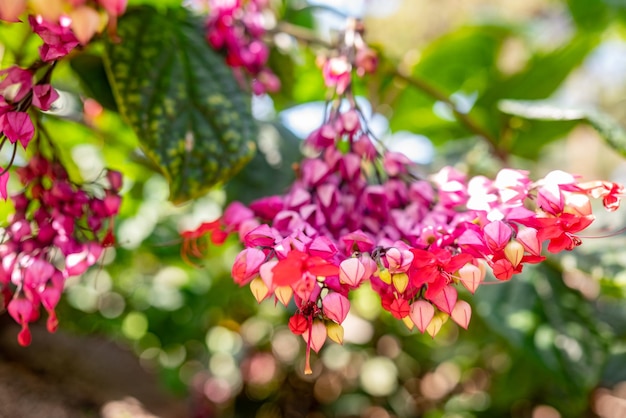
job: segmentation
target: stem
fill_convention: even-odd
[[[457,121],[469,130],[483,139],[488,143],[494,155],[503,161],[506,161],[507,155],[503,150],[498,147],[498,140],[466,113],[459,111],[456,105],[447,94],[422,79],[416,77],[403,74],[396,69],[392,75],[405,82],[411,86],[421,91],[435,99],[448,105],[452,111]]]
[[[498,139],[485,129],[468,114],[460,111],[455,103],[451,100],[449,95],[422,79],[404,74],[396,69],[392,69],[388,74],[423,92],[434,99],[448,105],[451,109],[457,121],[468,130],[484,140],[489,146],[493,154],[502,161],[506,162],[508,158],[506,151],[500,148]],[[316,34],[309,30],[286,22],[279,22],[276,27],[268,32],[269,34],[283,33],[287,34],[308,45],[315,44],[330,49],[337,49],[337,43],[333,42],[329,42],[319,38]]]

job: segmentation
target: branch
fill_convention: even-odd
[[[467,113],[461,112],[449,96],[434,86],[422,79],[416,77],[403,74],[397,69],[393,71],[393,76],[403,81],[413,87],[423,92],[436,100],[444,103],[449,106],[458,122],[464,126],[470,131],[482,138],[488,143],[493,153],[499,158],[504,161],[507,157],[506,153],[498,147],[498,141],[494,136],[481,126],[472,118]]]
[[[401,73],[396,67],[389,73],[394,77],[423,92],[434,99],[448,105],[452,111],[457,121],[471,132],[475,134],[487,142],[493,154],[502,161],[507,161],[507,153],[498,146],[498,139],[479,124],[468,114],[460,111],[450,96],[437,88],[426,81],[419,78]],[[336,48],[335,44],[319,38],[313,31],[285,22],[279,22],[275,28],[269,32],[273,34],[282,33],[287,34],[308,45],[318,45],[330,49]]]

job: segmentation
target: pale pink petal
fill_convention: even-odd
[[[456,304],[450,315],[451,317],[457,324],[467,330],[471,317],[471,307],[468,302],[462,300],[458,300]]]
[[[411,304],[410,310],[410,318],[420,332],[424,333],[424,332],[430,323],[434,315],[435,310],[431,303],[421,299]]]

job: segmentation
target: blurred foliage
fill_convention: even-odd
[[[125,174],[124,200],[121,217],[116,224],[119,247],[108,249],[100,265],[69,285],[59,307],[61,328],[79,333],[100,333],[130,345],[146,367],[156,368],[172,391],[189,398],[195,416],[248,417],[507,417],[594,417],[593,393],[602,386],[611,389],[626,381],[626,255],[622,238],[605,238],[576,250],[575,254],[529,270],[509,283],[483,286],[471,300],[475,315],[467,332],[448,325],[435,340],[409,331],[379,308],[378,296],[365,290],[357,293],[346,327],[346,345],[327,345],[314,360],[312,377],[302,375],[304,344],[285,327],[289,312],[266,301],[259,306],[247,289],[239,289],[230,278],[230,266],[239,248],[234,239],[219,247],[207,244],[206,257],[189,266],[181,258],[180,231],[218,217],[225,201],[246,201],[283,191],[295,177],[292,165],[299,160],[299,139],[279,122],[280,110],[326,97],[314,54],[323,44],[299,44],[292,38],[290,44],[273,48],[270,63],[283,82],[283,89],[273,96],[274,116],[258,121],[257,154],[249,165],[223,188],[214,189],[196,201],[177,207],[168,202],[168,184],[139,149],[140,140],[119,114],[101,59],[102,45],[92,45],[56,72],[54,82],[81,106],[80,98],[95,97],[107,110],[93,118],[48,116],[50,127],[74,178],[88,178],[106,165]],[[359,94],[369,97],[374,110],[389,118],[391,132],[406,130],[426,136],[438,149],[437,163],[457,164],[471,172],[494,171],[507,159],[520,168],[545,170],[537,161],[549,152],[564,150],[566,137],[581,123],[591,123],[617,152],[625,154],[626,140],[619,121],[602,113],[613,108],[565,111],[557,101],[568,81],[607,38],[625,40],[626,7],[619,1],[565,0],[540,2],[535,17],[552,16],[546,24],[565,26],[565,33],[546,46],[534,34],[535,20],[467,17],[466,23],[432,39],[415,40],[424,46],[417,54],[410,50],[402,60],[381,55],[381,72],[356,87]],[[23,32],[2,26],[0,40],[6,48],[4,62],[20,62],[37,51]],[[276,6],[285,22],[315,30],[316,14],[304,1],[288,1]],[[161,9],[180,1],[131,0],[130,4],[150,4]],[[427,25],[429,15],[414,23]],[[537,415],[541,407],[553,415]]]

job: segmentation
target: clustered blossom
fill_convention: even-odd
[[[206,39],[213,48],[226,54],[226,63],[235,70],[235,75],[243,82],[245,70],[252,78],[251,85],[253,93],[258,95],[268,92],[276,92],[280,87],[280,81],[267,64],[269,57],[269,49],[263,39],[266,32],[264,15],[268,10],[268,0],[209,0],[209,8],[210,12],[207,24]]]
[[[108,25],[110,33],[114,36],[118,17],[125,12],[128,0],[96,0],[92,2],[85,0],[62,0],[45,2],[33,0],[0,1],[0,19],[9,22],[19,22],[22,15],[28,13],[28,21],[33,31],[44,41],[39,50],[41,59],[45,62],[53,61],[65,56],[79,45],[86,45],[96,33],[101,32],[102,28]],[[104,10],[107,15],[101,15],[100,10]]]
[[[351,84],[353,73],[357,76],[362,77],[366,74],[374,73],[378,65],[378,59],[377,55],[365,42],[363,38],[364,27],[361,22],[355,19],[349,19],[347,23],[347,27],[340,40],[340,44],[334,52],[334,55],[329,57],[322,55],[318,56],[318,65],[321,67],[324,80],[326,86],[333,89],[335,94],[340,96],[346,93]]]
[[[0,227],[0,287],[6,308],[13,319],[21,325],[22,329],[18,336],[18,342],[22,345],[30,345],[31,337],[28,324],[38,319],[41,306],[48,312],[47,329],[54,333],[58,324],[55,308],[60,298],[67,277],[80,275],[97,262],[105,247],[113,244],[113,218],[118,212],[121,201],[119,194],[122,180],[121,174],[115,171],[107,171],[105,184],[93,184],[90,189],[71,183],[66,171],[59,162],[49,160],[38,154],[31,158],[27,166],[15,169],[23,187],[22,191],[10,197],[16,210],[5,229]]]
[[[327,337],[341,344],[343,336],[342,324],[350,308],[349,293],[367,283],[380,295],[382,307],[408,326],[435,336],[449,317],[466,329],[471,317],[471,305],[457,298],[457,286],[462,285],[474,294],[489,269],[498,280],[505,281],[522,271],[524,264],[544,261],[544,242],[549,253],[571,250],[582,242],[577,234],[593,222],[589,197],[602,197],[608,210],[616,210],[625,191],[621,185],[605,182],[579,183],[575,176],[556,170],[539,181],[532,181],[525,170],[502,169],[494,180],[479,176],[470,179],[450,166],[426,178],[418,178],[413,164],[400,154],[386,151],[379,152],[363,127],[356,108],[344,112],[332,112],[326,123],[306,140],[321,152],[318,157],[304,159],[299,166],[297,179],[286,194],[258,199],[248,206],[235,202],[227,207],[222,218],[185,234],[197,240],[202,234],[210,234],[214,243],[222,243],[227,233],[237,233],[245,248],[235,259],[232,275],[238,285],[249,285],[258,302],[271,297],[287,306],[293,299],[296,311],[288,322],[293,333],[302,335],[307,343],[306,373],[310,373],[309,350],[319,350]]]

